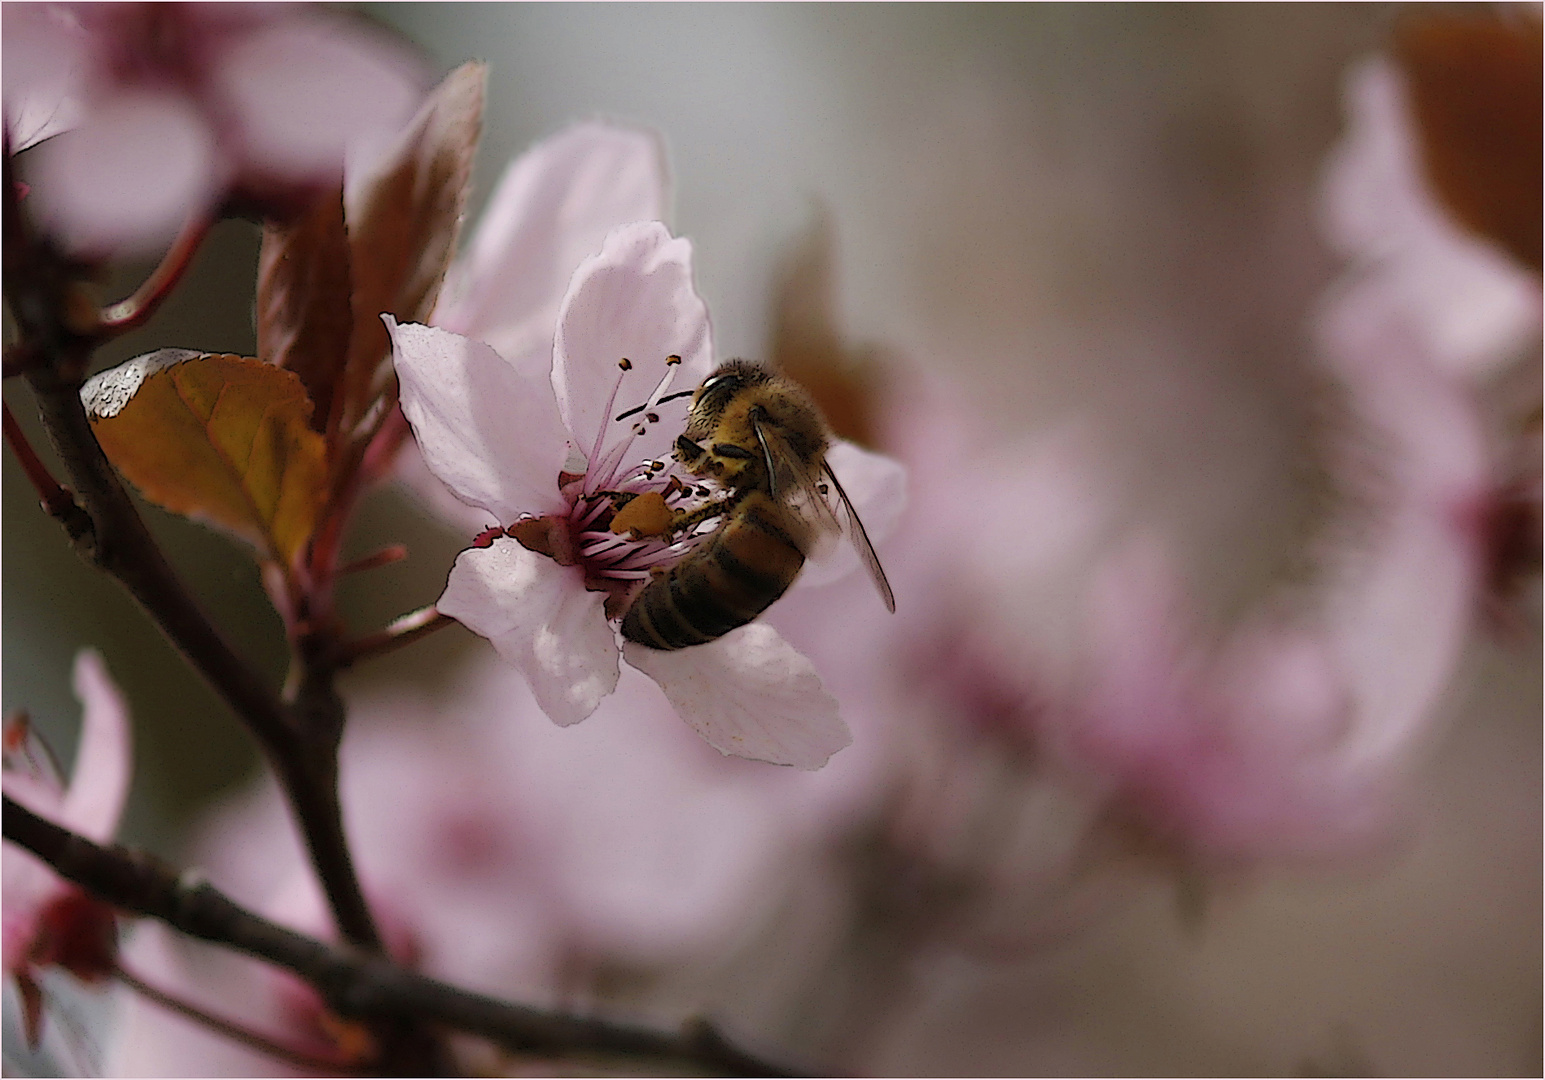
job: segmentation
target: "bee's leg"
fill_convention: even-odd
[[[691,511],[678,510],[670,526],[670,534],[681,535],[707,520],[729,514],[751,491],[751,489],[733,491],[725,498],[709,502]]]

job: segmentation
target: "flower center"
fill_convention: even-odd
[[[622,382],[634,366],[626,358],[619,362],[620,373],[607,402],[604,422],[581,471],[561,472],[558,484],[570,502],[566,515],[522,519],[501,532],[564,565],[580,566],[588,589],[607,593],[607,617],[620,619],[635,592],[657,572],[677,562],[712,531],[713,518],[681,519],[722,495],[718,483],[689,474],[671,457],[637,459],[630,454],[638,440],[658,424],[676,422],[686,425],[682,408],[664,409],[661,404],[690,395],[693,391],[668,393],[681,357],[672,355],[665,360],[666,371],[643,404],[614,415]],[[502,530],[478,538],[488,544]]]

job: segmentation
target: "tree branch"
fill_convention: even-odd
[[[277,697],[236,653],[184,586],[147,529],[91,431],[75,379],[63,379],[50,367],[28,373],[45,426],[94,528],[76,542],[83,555],[122,583],[174,644],[253,733],[270,758],[289,795],[340,930],[348,941],[379,950],[380,941],[352,868],[334,795],[323,789],[330,777],[319,775],[320,759],[335,759],[337,732],[313,732],[293,721]]]
[[[28,479],[38,494],[43,509],[63,526],[73,542],[81,542],[93,529],[91,519],[76,502],[72,494],[60,485],[36,453],[7,405],[3,407],[4,437]]]
[[[31,361],[24,374],[35,395],[45,430],[65,469],[79,509],[61,518],[78,553],[123,584],[167,637],[258,739],[286,789],[341,934],[348,940],[380,952],[380,939],[352,866],[337,804],[336,787],[318,789],[336,779],[336,753],[342,720],[331,730],[315,731],[291,711],[236,652],[183,585],[148,530],[91,429],[79,392],[103,326],[93,307],[88,320],[78,317],[80,280],[86,269],[55,250],[46,237],[34,233],[15,195],[12,157],[3,158],[3,242],[5,294]],[[169,291],[197,247],[205,227],[195,221],[178,239],[163,265],[136,295],[152,306]],[[123,317],[140,318],[138,305]]]
[[[5,796],[3,803],[3,836],[35,854],[62,875],[104,901],[129,912],[158,919],[191,936],[243,952],[296,973],[311,983],[340,1015],[371,1021],[430,1020],[490,1039],[513,1052],[538,1055],[599,1054],[641,1057],[737,1076],[797,1076],[736,1048],[706,1022],[689,1023],[679,1035],[592,1018],[549,1013],[477,994],[408,971],[384,959],[326,945],[246,911],[192,872],[181,875],[146,854],[98,845],[46,820]]]

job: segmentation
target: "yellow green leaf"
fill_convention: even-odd
[[[298,375],[251,358],[163,348],[92,377],[80,392],[97,437],[110,460],[148,500],[173,512],[225,529],[253,545],[262,557],[290,568],[314,530],[325,492],[324,438],[307,425],[313,408]]]

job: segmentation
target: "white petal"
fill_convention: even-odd
[[[620,227],[608,236],[600,253],[586,260],[575,273],[560,310],[553,356],[552,381],[560,412],[582,453],[589,455],[604,425],[618,412],[644,403],[667,370],[665,359],[672,354],[682,357],[672,386],[691,390],[709,374],[712,361],[711,336],[706,306],[693,287],[690,242],[673,238],[659,222],[640,222]],[[686,419],[685,398],[659,409],[660,419],[634,444],[633,461],[665,456]],[[618,362],[627,357],[632,369],[621,374]],[[611,399],[620,373],[621,390]]]
[[[459,555],[437,608],[490,640],[501,656],[522,670],[541,708],[559,725],[573,724],[587,717],[616,686],[620,669],[615,634],[604,616],[602,594],[585,590],[580,570],[563,566],[508,539],[501,539],[488,549],[472,548]]]
[[[525,377],[486,344],[442,330],[417,324],[400,324],[384,315],[392,339],[402,405],[429,468],[459,499],[493,513],[501,523],[510,524],[524,512],[539,514],[560,512],[564,507],[556,482],[565,458],[568,437],[559,420],[547,380]]]
[[[652,133],[598,122],[578,123],[532,147],[509,166],[489,201],[463,260],[453,267],[433,323],[488,342],[518,366],[535,365],[545,374],[550,369],[553,339],[560,304],[577,268],[585,258],[601,250],[609,231],[625,223],[659,219],[665,211],[665,173],[661,143]]]
[[[828,452],[828,462],[847,494],[871,541],[878,547],[896,526],[907,506],[907,470],[901,463],[885,455],[870,452],[844,440],[837,440]],[[860,568],[859,558],[852,544],[845,541],[830,547],[808,562],[795,582],[799,585],[816,586],[831,583]],[[838,519],[843,516],[839,508]]]
[[[80,738],[63,811],[63,822],[90,839],[103,843],[113,837],[128,793],[132,772],[132,733],[127,704],[111,678],[99,653],[85,648],[76,655],[73,674],[74,691],[84,708]]]
[[[681,717],[711,745],[723,754],[811,770],[820,768],[834,753],[852,743],[850,732],[838,714],[837,701],[824,688],[812,664],[768,625],[753,622],[709,643],[676,651],[657,651],[627,641],[623,655],[629,664],[654,678]]]
[[[188,99],[171,95],[147,93],[120,93],[113,101],[94,110],[83,124],[36,147],[36,166],[29,176],[35,187],[30,197],[40,220],[75,250],[96,254],[146,253],[172,237],[189,216],[205,208],[223,181],[208,123]]]

